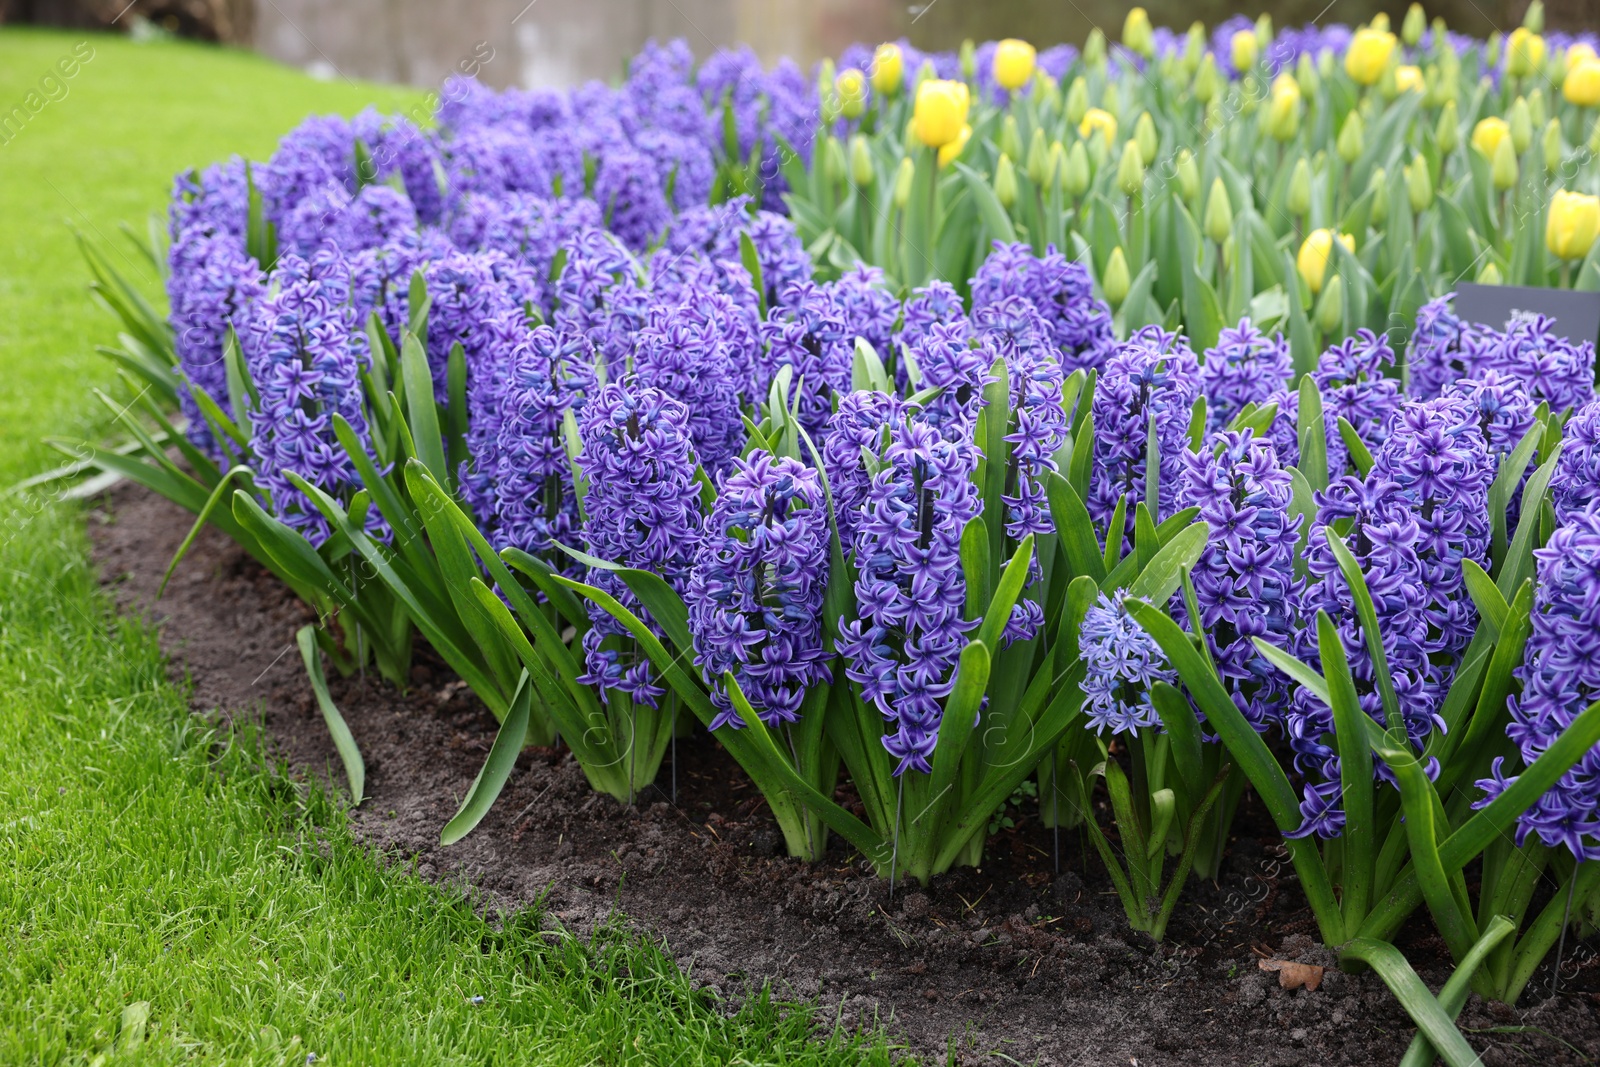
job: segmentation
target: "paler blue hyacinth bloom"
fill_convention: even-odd
[[[684,403],[695,453],[713,479],[733,462],[746,438],[741,407],[742,391],[749,382],[751,371],[737,309],[729,298],[717,292],[687,290],[674,305],[652,305],[645,328],[637,335],[632,366],[640,384],[656,388]]]
[[[1100,373],[1091,408],[1094,424],[1094,456],[1087,508],[1097,528],[1104,532],[1122,495],[1128,497],[1127,514],[1132,517],[1136,503],[1145,502],[1157,523],[1174,512],[1182,452],[1187,449],[1193,404],[1201,389],[1199,365],[1185,338],[1149,325],[1139,330],[1111,356]],[[1147,451],[1152,424],[1159,448],[1158,501],[1145,501]]]
[[[699,486],[695,478],[696,463],[685,405],[661,391],[630,382],[605,384],[584,406],[579,424],[582,445],[577,462],[587,484],[583,532],[588,552],[604,561],[654,572],[682,596],[703,534]],[[578,682],[628,694],[633,700],[654,707],[665,690],[656,682],[650,662],[611,614],[591,602],[588,607],[592,625],[582,638],[587,669]],[[607,569],[591,568],[587,580],[615,597],[648,624],[653,618],[618,576]]]
[[[1037,256],[1026,244],[995,242],[993,250],[978,268],[971,287],[973,312],[1011,296],[1020,296],[1030,301],[1049,325],[1060,362],[1068,373],[1081,368],[1097,368],[1117,349],[1110,308],[1094,295],[1092,281],[1084,265],[1070,261],[1051,245],[1043,256]]]
[[[582,567],[554,546],[579,544],[579,511],[572,466],[563,438],[563,423],[567,412],[580,415],[587,400],[598,390],[595,352],[586,338],[545,326],[529,327],[522,321],[523,336],[512,347],[500,397],[498,436],[495,449],[493,526],[496,547],[514,547],[543,557],[555,568],[576,578]]]
[[[1600,496],[1600,401],[1591,401],[1573,414],[1563,428],[1563,446],[1549,483],[1552,494],[1557,523],[1565,525],[1587,510]]]
[[[633,250],[642,251],[661,235],[670,220],[671,212],[655,162],[645,152],[615,145],[602,156],[595,179],[594,198],[600,206],[607,228]]]
[[[1176,671],[1170,668],[1157,642],[1129,616],[1120,590],[1113,595],[1102,593],[1086,613],[1079,632],[1078,646],[1085,663],[1084,692],[1085,728],[1098,732],[1131,733],[1160,726],[1160,718],[1149,697],[1150,686],[1159,681],[1177,686],[1179,679]]]
[[[568,260],[556,284],[553,325],[584,334],[605,359],[606,368],[614,375],[624,372],[633,347],[633,339],[645,323],[650,299],[637,262],[613,236],[601,229],[585,229],[567,241],[563,248]]]
[[[256,486],[270,494],[273,514],[318,547],[333,533],[326,519],[286,476],[292,472],[344,503],[362,487],[361,479],[337,438],[332,417],[342,415],[365,445],[367,430],[361,403],[359,352],[365,347],[352,335],[346,264],[328,251],[309,262],[292,255],[281,257],[271,276],[268,294],[257,301],[243,344],[248,370],[260,396],[251,417]],[[377,536],[388,536],[381,517],[375,507],[367,512],[367,529]]]
[[[922,372],[922,388],[940,390],[923,405],[917,417],[919,421],[938,430],[948,441],[972,440],[979,413],[984,404],[983,389],[994,379],[990,372],[996,358],[992,350],[971,347],[951,327],[935,326],[917,348],[908,350]]]
[[[179,230],[169,250],[167,286],[174,345],[185,384],[179,391],[180,406],[187,420],[186,436],[202,451],[219,462],[224,456],[197,404],[192,389],[202,389],[225,413],[232,414],[224,361],[224,347],[229,326],[242,335],[264,287],[259,265],[243,251],[242,240],[227,232],[213,232],[198,224]]]
[[[859,337],[871,344],[881,357],[887,357],[889,342],[901,312],[900,302],[884,288],[886,284],[882,269],[859,263],[845,271],[829,287],[835,305],[844,317],[848,334],[853,338]]]
[[[1595,351],[1593,342],[1574,343],[1555,332],[1553,320],[1540,315],[1511,324],[1505,331],[1482,330],[1473,332],[1472,371],[1493,370],[1522,381],[1535,402],[1546,402],[1556,414],[1584,406],[1595,397],[1594,381]]]
[[[1440,394],[1448,386],[1469,374],[1471,327],[1455,315],[1453,307],[1454,294],[1450,293],[1424,304],[1417,312],[1407,351],[1408,390],[1415,397],[1429,399]]]
[[[1199,508],[1197,520],[1208,523],[1209,541],[1191,572],[1196,600],[1217,670],[1236,705],[1258,732],[1280,721],[1288,689],[1285,678],[1255,649],[1254,637],[1287,650],[1294,627],[1298,586],[1293,565],[1303,516],[1291,516],[1292,480],[1268,441],[1257,439],[1247,430],[1242,433],[1225,431],[1212,435],[1198,453],[1184,451],[1177,506]]]
[[[948,282],[936,279],[912,291],[912,296],[904,302],[894,339],[899,345],[913,347],[921,342],[936,324],[952,328],[964,339],[971,335],[971,328],[961,297]],[[897,386],[903,389],[907,383],[906,370],[901,360],[895,359]],[[898,352],[879,351],[886,362]]]
[[[761,720],[771,728],[797,720],[808,688],[829,678],[822,638],[822,610],[829,563],[829,535],[823,491],[816,472],[798,461],[758,451],[735,462],[723,480],[695,560],[686,595],[697,663],[710,686],[718,713],[710,728],[744,726],[725,690],[721,676],[730,671]]]
[[[884,717],[891,731],[882,742],[897,762],[895,775],[911,770],[928,773],[947,697],[967,635],[980,621],[964,619],[966,585],[960,558],[960,539],[967,522],[980,513],[983,504],[971,479],[980,454],[970,441],[947,440],[934,428],[911,419],[894,423],[882,463],[857,514],[854,552],[858,575],[854,588],[858,619],[840,619],[841,633],[837,645],[846,662],[846,674]]]
[[[1385,368],[1393,366],[1395,355],[1386,338],[1363,328],[1337,345],[1330,346],[1319,358],[1313,377],[1321,392],[1331,478],[1344,473],[1349,462],[1348,453],[1338,428],[1338,419],[1342,417],[1351,424],[1357,435],[1370,451],[1376,452],[1387,437],[1390,419],[1404,400],[1398,380],[1385,374]]]
[[[1546,546],[1535,551],[1537,578],[1532,625],[1523,660],[1514,675],[1522,690],[1508,699],[1512,717],[1506,733],[1518,748],[1523,766],[1534,762],[1600,694],[1600,510],[1592,507],[1573,515],[1555,530]],[[1534,834],[1547,846],[1567,848],[1578,860],[1600,861],[1600,746],[1595,746],[1518,820],[1517,844]],[[1487,795],[1477,806],[1489,803],[1517,778],[1506,774],[1504,757],[1494,760],[1493,777],[1477,782]]]
[[[1203,353],[1202,366],[1203,392],[1207,401],[1207,426],[1212,431],[1226,428],[1248,403],[1266,403],[1273,395],[1287,389],[1292,370],[1289,348],[1281,333],[1269,337],[1256,329],[1247,316],[1235,326],[1222,329],[1216,345]]]

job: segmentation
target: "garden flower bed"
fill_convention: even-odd
[[[1249,920],[1299,954],[1377,976],[1420,1029],[1406,1061],[1474,1059],[1455,1022],[1470,992],[1511,1004],[1600,921],[1600,675],[1593,675],[1600,476],[1594,342],[1541,315],[1485,324],[1450,291],[1461,277],[1600,291],[1600,202],[1585,158],[1593,46],[1539,36],[1538,17],[1503,41],[1458,40],[1414,10],[1405,24],[1274,32],[1266,19],[1173,37],[1132,12],[1122,42],[1042,53],[1014,39],[934,57],[891,43],[804,74],[725,52],[697,65],[682,43],[645,48],[621,86],[499,95],[461,78],[446,83],[431,126],[399,115],[308,119],[262,164],[237,159],[177,178],[169,223],[166,320],[88,244],[98,294],[122,317],[126,447],[65,446],[193,514],[158,588],[185,570],[208,525],[229,538],[260,602],[270,573],[307,613],[292,637],[355,804],[377,796],[377,752],[395,798],[426,787],[443,848],[486,823],[514,836],[565,825],[576,772],[593,792],[571,814],[639,820],[629,849],[647,877],[696,878],[657,831],[686,817],[717,839],[699,879],[720,886],[789,871],[773,914],[843,912],[837,938],[905,920],[938,944],[960,923],[1029,982],[1072,984],[1070,913],[1101,873],[1144,963],[1189,957],[1203,969],[1240,964],[1220,947],[1244,856],[1273,857],[1267,905]],[[445,782],[437,732],[420,752],[409,689],[480,701],[494,728],[472,777]],[[641,809],[696,773],[715,781],[706,812]],[[743,841],[780,843],[794,864],[734,865]],[[573,823],[571,876],[606,854]],[[1448,959],[1457,970],[1436,995],[1415,972]],[[1274,921],[1275,888],[1291,873],[1300,904]],[[888,954],[915,977],[914,929]],[[501,824],[543,770],[551,784]],[[386,753],[374,712],[407,742]]]

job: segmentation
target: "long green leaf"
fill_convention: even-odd
[[[450,845],[462,839],[481,822],[502,790],[524,745],[530,718],[532,687],[527,673],[523,671],[516,686],[506,714],[485,761],[456,814],[441,831],[441,845]]]
[[[1359,936],[1342,947],[1341,955],[1363,961],[1376,971],[1418,1027],[1450,1067],[1481,1067],[1481,1060],[1455,1027],[1453,1020],[1438,1003],[1396,947],[1389,943]]]
[[[352,799],[352,806],[359,806],[364,798],[364,761],[354,738],[331,696],[328,689],[315,639],[315,626],[307,624],[296,632],[296,641],[321,712],[344,767]]]

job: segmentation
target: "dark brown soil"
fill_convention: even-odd
[[[641,934],[659,939],[694,978],[731,999],[764,982],[782,994],[818,1001],[819,1025],[880,1026],[914,1053],[961,1063],[1116,1064],[1389,1064],[1397,1062],[1414,1030],[1378,978],[1329,970],[1318,992],[1286,992],[1256,964],[1265,956],[1332,966],[1268,821],[1246,804],[1219,884],[1192,882],[1162,946],[1130,931],[1104,871],[1075,834],[1061,839],[1061,874],[1054,873],[1051,836],[1026,807],[990,845],[984,867],[960,871],[895,895],[840,846],[818,867],[790,860],[753,784],[704,732],[677,746],[677,803],[664,794],[633,811],[589,791],[577,765],[563,751],[526,751],[493,811],[468,839],[444,849],[437,837],[479,768],[496,724],[463,684],[419,646],[411,691],[402,695],[374,679],[332,679],[333,694],[365,755],[368,799],[349,816],[358,837],[430,878],[463,880],[479,888],[492,909],[542,905],[546,919],[581,932],[621,911]],[[120,603],[161,623],[174,674],[191,676],[195,711],[259,718],[278,753],[299,773],[344,781],[292,640],[309,613],[266,573],[214,530],[202,534],[161,601],[152,600],[163,569],[189,525],[189,516],[147,492],[123,486],[89,516],[97,560]],[[1550,999],[1548,964],[1518,1010],[1473,999],[1460,1021],[1488,1064],[1579,1064],[1600,1062],[1600,944],[1569,944],[1559,995]],[[1449,972],[1442,948],[1419,916],[1403,948],[1435,990]]]

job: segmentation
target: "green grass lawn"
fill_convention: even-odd
[[[461,898],[379,864],[351,841],[337,807],[264,766],[250,738],[220,738],[188,713],[184,693],[167,682],[153,635],[116,615],[96,585],[78,509],[30,495],[0,497],[0,1019],[0,1064],[181,1063],[323,1064],[546,1063],[887,1063],[883,1043],[845,1048],[812,1042],[809,1015],[752,1003],[731,1019],[703,1001],[664,955],[613,933],[586,943],[539,933],[537,915],[492,924]],[[415,107],[417,92],[371,85],[317,82],[249,55],[183,44],[0,30],[0,118],[27,99],[58,61],[86,43],[93,55],[0,147],[0,487],[50,464],[41,436],[102,431],[89,389],[115,378],[92,347],[114,339],[112,318],[90,304],[69,224],[114,247],[121,222],[140,228],[164,204],[173,172],[237,152],[263,159],[278,136],[308,112]],[[148,1027],[121,1027],[125,1007],[148,1001]],[[117,262],[154,290],[154,273],[131,256]]]

